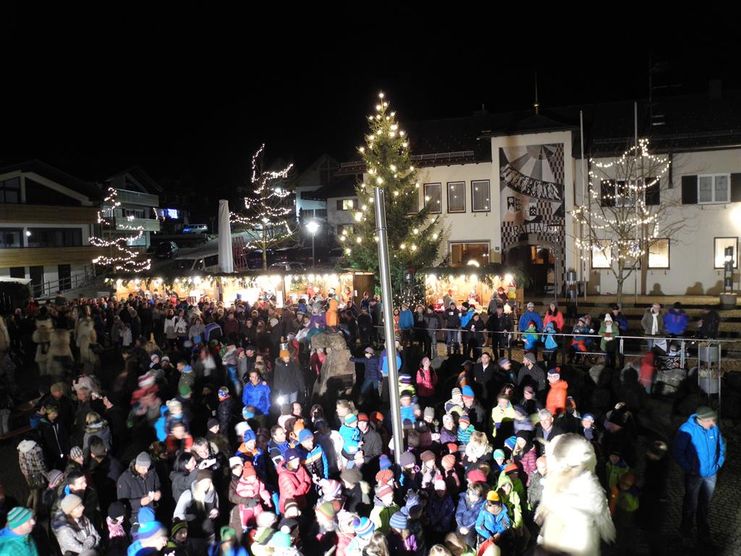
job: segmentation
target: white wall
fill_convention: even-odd
[[[722,289],[723,269],[714,269],[714,237],[738,237],[741,233],[741,203],[703,205],[699,204],[681,205],[682,176],[709,173],[741,173],[741,149],[721,150],[678,154],[673,156],[672,189],[668,189],[668,181],[662,184],[661,202],[675,202],[678,206],[671,212],[685,223],[683,228],[670,238],[670,268],[666,270],[649,270],[647,278],[647,293],[680,294],[716,294]],[[599,287],[600,293],[615,293],[617,286],[614,276],[609,270],[590,270],[590,287]],[[640,274],[634,279],[632,275],[624,285],[624,293],[635,293],[637,286],[640,291]],[[577,193],[581,200],[581,176],[580,165],[576,162]],[[736,285],[740,278],[736,270]],[[663,237],[660,230],[659,237]]]
[[[315,191],[322,186],[316,185],[318,186],[304,186],[296,188],[296,200],[295,204],[296,210],[296,218],[299,218],[302,209],[306,210],[327,209],[327,202],[320,200],[303,199],[301,194]]]
[[[337,201],[343,199],[357,199],[357,196],[349,196],[345,197],[332,197],[327,199],[326,207],[327,209],[327,222],[335,233],[337,225],[354,224],[353,211],[349,211],[337,210]]]
[[[442,260],[450,253],[450,242],[489,242],[489,258],[491,262],[500,262],[499,189],[493,179],[491,162],[422,168],[418,171],[417,180],[420,184],[419,195],[419,207],[424,205],[424,183],[441,183],[442,213],[435,216],[440,216],[440,226],[443,236],[438,257]],[[472,212],[472,201],[471,182],[478,180],[490,180],[490,210],[486,212]],[[460,213],[448,213],[448,203],[447,186],[448,182],[465,182],[466,212]]]

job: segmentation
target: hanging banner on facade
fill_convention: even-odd
[[[523,245],[535,245],[548,246],[554,250],[554,254],[563,260],[565,244],[564,167],[564,144],[552,144],[505,147],[499,148],[501,206],[503,210],[502,217],[502,250],[505,252],[513,247]]]

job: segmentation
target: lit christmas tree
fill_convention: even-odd
[[[389,110],[389,103],[380,92],[375,114],[368,117],[370,130],[365,137],[365,146],[358,148],[365,164],[364,180],[355,187],[359,205],[353,207],[354,223],[351,230],[345,228],[339,239],[342,243],[346,261],[354,268],[378,271],[378,238],[376,234],[373,191],[376,186],[384,188],[386,195],[386,212],[392,283],[396,292],[397,301],[412,303],[423,301],[420,288],[405,278],[409,270],[415,270],[433,264],[437,258],[441,235],[438,229],[438,217],[431,217],[426,202],[419,206],[420,185],[416,179],[416,171],[412,164],[408,138],[397,122],[395,112]]]
[[[262,254],[263,268],[267,270],[267,250],[275,246],[285,243],[294,237],[295,231],[291,229],[289,220],[294,211],[290,198],[291,192],[282,185],[292,168],[293,163],[278,172],[262,170],[264,143],[252,157],[252,175],[251,180],[254,189],[251,195],[244,198],[245,212],[241,214],[231,213],[231,221],[249,233],[247,247],[261,250]]]
[[[114,219],[115,211],[121,204],[117,199],[117,190],[109,186],[107,195],[104,200],[102,209],[98,211],[98,223],[102,229],[114,230],[119,229],[131,231],[131,234],[110,239],[105,239],[101,237],[91,236],[89,241],[92,246],[109,249],[109,255],[96,257],[92,262],[99,265],[111,266],[114,271],[137,272],[148,271],[151,266],[151,259],[144,259],[137,250],[132,249],[129,245],[139,240],[144,232],[141,226],[137,227],[122,225],[116,227]],[[104,217],[104,212],[110,215]]]

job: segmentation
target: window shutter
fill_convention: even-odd
[[[698,200],[698,180],[697,175],[690,175],[688,176],[682,176],[682,204],[697,204]]]
[[[614,181],[610,180],[602,180],[601,183],[600,193],[601,199],[601,206],[608,207],[615,206],[616,185]]]
[[[647,206],[656,205],[660,205],[660,178],[658,181],[654,178],[649,178],[648,180],[649,184],[655,180],[657,181],[653,185],[649,185],[645,190],[645,203]]]
[[[730,202],[741,202],[741,173],[735,173],[731,175],[731,183]]]

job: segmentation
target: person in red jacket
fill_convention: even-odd
[[[285,505],[288,500],[294,500],[301,510],[305,509],[306,505],[306,496],[310,492],[312,485],[311,479],[307,471],[301,464],[299,451],[293,448],[286,450],[284,461],[278,464],[279,507],[281,513],[285,513]]]
[[[435,389],[438,379],[437,375],[434,369],[431,368],[431,362],[429,357],[426,356],[421,359],[420,367],[416,374],[417,394],[424,406],[428,406],[435,393]]]
[[[547,376],[549,384],[549,388],[546,401],[546,408],[555,416],[565,412],[568,387],[568,383],[561,379],[559,366],[549,370]]]
[[[549,322],[553,322],[556,332],[562,332],[564,328],[564,317],[562,312],[560,311],[555,303],[550,303],[549,308],[547,309],[543,319],[543,327],[547,326]]]

